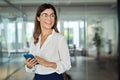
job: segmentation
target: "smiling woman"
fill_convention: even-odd
[[[49,29],[50,28],[51,29],[53,27],[55,19],[54,11],[51,9],[47,9],[45,10],[40,14],[41,15],[37,17],[37,20],[40,21],[41,25],[41,29],[44,30],[45,29]]]
[[[72,67],[69,71],[65,72],[68,74],[72,77],[73,80],[86,80],[87,77],[90,80],[100,80],[98,79],[104,80],[108,79],[109,80],[117,80],[118,75],[117,62],[118,54],[117,49],[120,50],[120,49],[116,47],[119,46],[118,39],[118,32],[119,34],[118,28],[119,28],[118,24],[117,7],[116,5],[118,0],[28,0],[0,0],[0,73],[2,73],[0,76],[0,80],[32,80],[34,76],[34,74],[29,73],[25,71],[22,67],[24,63],[23,61],[24,59],[23,55],[24,53],[28,53],[28,51],[33,52],[32,54],[37,55],[47,61],[51,62],[55,62],[57,63],[60,70],[49,67],[42,66],[45,61],[39,62],[42,64],[38,64],[33,67],[33,68],[29,69],[27,66],[26,70],[31,72],[40,74],[40,75],[44,73],[45,76],[50,73],[50,69],[60,74],[66,70],[66,64],[68,64],[63,56],[64,54],[66,57],[66,49],[64,45],[65,38],[61,38],[61,37],[57,35],[61,33],[67,38],[67,40],[69,47],[71,57]],[[102,27],[104,30],[101,36],[103,41],[103,46],[101,49],[100,60],[97,60],[97,65],[96,62],[96,48],[94,44],[93,46],[94,29],[92,29],[96,27]],[[46,2],[55,5],[56,10],[59,14],[57,16],[54,11],[51,7],[46,6],[42,7],[39,8],[39,4],[41,7],[41,4],[46,3]],[[112,42],[112,46],[111,47],[112,52],[109,56],[108,51],[108,42],[109,38]],[[58,57],[58,53],[57,55],[59,49],[59,51],[62,59],[57,61]],[[58,21],[58,25],[56,28],[55,24],[56,26],[57,17],[59,18]],[[101,23],[97,24],[96,19],[99,23],[100,19],[102,20]],[[38,6],[38,13],[36,10],[36,6]],[[57,27],[60,33],[57,33],[57,28],[56,30]],[[76,50],[73,49],[75,44]],[[39,20],[36,18],[38,18],[42,21],[37,21]],[[61,47],[65,49],[61,50]],[[34,32],[34,38],[33,35],[33,30]],[[31,47],[29,50],[29,46]],[[62,71],[61,73],[58,71]],[[42,34],[47,33],[44,35]],[[24,75],[20,75],[23,74],[24,72]],[[51,64],[48,65],[51,66]],[[45,13],[44,15],[42,14]],[[52,31],[51,29],[52,26]],[[87,56],[86,54],[87,51]],[[44,72],[46,71],[47,73]],[[52,79],[47,79],[50,80]],[[119,5],[118,8],[119,9]]]
[[[56,11],[53,5],[49,4],[41,4],[43,5],[39,6],[35,17],[35,23],[33,36],[30,42],[30,51],[28,51],[34,55],[34,58],[29,58],[25,60],[25,64],[26,71],[31,72],[35,73],[34,80],[62,80],[64,79],[62,74],[67,71],[71,68],[70,56],[66,39],[62,34],[60,34],[57,28],[57,16]]]

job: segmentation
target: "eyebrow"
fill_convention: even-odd
[[[40,13],[43,14],[49,14],[45,12],[42,12],[44,13]],[[54,14],[54,12],[52,13],[49,15]]]

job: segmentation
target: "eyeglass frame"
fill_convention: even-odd
[[[50,17],[51,19],[55,19],[55,14],[53,13],[49,15],[47,13],[43,13],[39,16],[43,16],[42,17],[46,18]]]

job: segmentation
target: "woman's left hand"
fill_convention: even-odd
[[[49,62],[42,58],[38,56],[35,56],[35,58],[39,64],[40,64],[47,67],[49,63]]]
[[[38,56],[35,56],[35,58],[39,64],[44,66],[49,67],[56,69],[57,67],[56,63],[52,62],[50,62]]]

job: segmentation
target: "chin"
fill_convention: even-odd
[[[47,27],[45,28],[52,29],[52,26],[45,26]]]
[[[50,30],[51,29],[53,28],[51,27],[46,27],[46,29]]]

